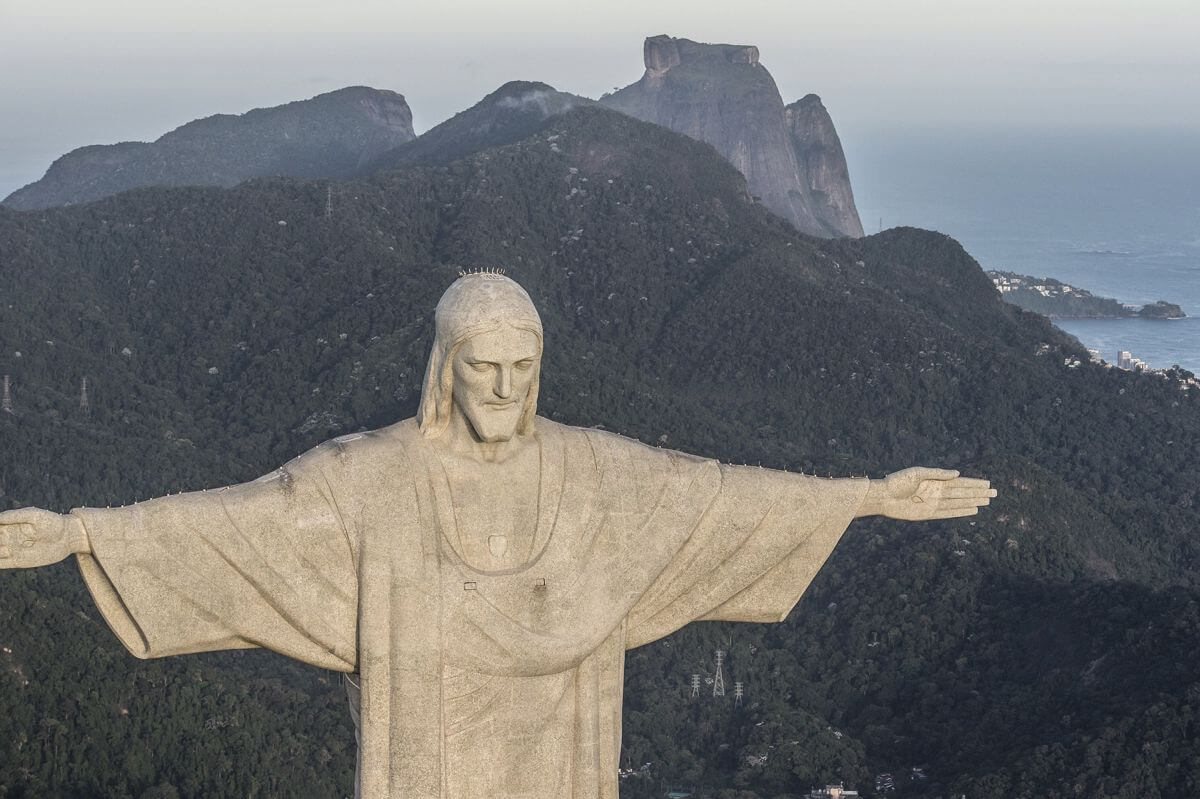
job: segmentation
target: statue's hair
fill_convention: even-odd
[[[417,420],[421,433],[428,438],[438,438],[448,426],[453,407],[453,360],[459,348],[471,338],[482,333],[507,327],[532,332],[538,340],[538,355],[530,388],[516,431],[522,435],[531,431],[535,415],[540,379],[540,361],[543,344],[542,322],[529,296],[519,284],[495,270],[460,273],[461,277],[449,287],[438,302],[435,312],[435,336],[425,375]]]

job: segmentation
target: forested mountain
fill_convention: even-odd
[[[151,142],[129,142],[81,147],[55,160],[43,178],[12,193],[2,204],[16,210],[28,210],[87,202],[137,187],[196,185],[230,186],[252,177],[275,176],[347,178],[380,154],[414,138],[411,112],[404,97],[394,92],[363,87],[350,87],[279,106],[255,109],[240,115],[219,114],[190,122]]]
[[[442,165],[487,148],[514,143],[541,129],[549,118],[580,105],[594,104],[590,99],[558,91],[544,82],[512,81],[505,84],[470,108],[435,126],[411,141],[394,148],[374,159],[361,170],[364,174],[415,164]]]
[[[671,785],[726,799],[798,797],[815,781],[841,779],[871,796],[877,773],[893,774],[899,797],[1185,796],[1200,793],[1200,684],[1192,655],[1199,643],[1200,394],[1173,377],[1063,364],[1086,353],[1041,317],[1003,303],[980,267],[947,235],[903,228],[856,240],[808,238],[752,200],[743,177],[708,145],[599,107],[582,107],[554,117],[530,137],[440,166],[409,166],[345,182],[261,179],[232,188],[140,189],[80,207],[21,213],[0,208],[0,373],[10,375],[12,413],[0,413],[0,488],[4,507],[104,505],[253,478],[332,435],[402,419],[416,411],[436,300],[461,266],[506,266],[537,302],[547,330],[540,412],[568,424],[595,425],[696,454],[822,474],[878,476],[909,464],[943,465],[992,478],[1001,496],[978,518],[920,525],[857,521],[790,618],[780,625],[702,623],[627,655],[623,797],[661,797]],[[351,796],[354,743],[336,677],[259,651],[138,661],[125,653],[95,612],[72,565],[0,576],[0,797]],[[690,699],[691,674],[711,675],[715,648],[726,649],[728,697]],[[732,682],[743,682],[744,702],[734,706]]]

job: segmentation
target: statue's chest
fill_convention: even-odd
[[[536,458],[505,464],[500,468],[486,464],[447,475],[451,508],[450,529],[445,531],[466,563],[476,569],[487,571],[515,568],[532,558],[538,515],[538,464]]]

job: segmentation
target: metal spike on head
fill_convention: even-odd
[[[459,277],[466,277],[472,275],[489,275],[506,276],[506,269],[503,267],[469,267],[460,269],[458,273]]]

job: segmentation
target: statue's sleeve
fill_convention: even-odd
[[[102,615],[125,646],[137,657],[148,658],[216,650],[263,647],[323,668],[352,672],[356,661],[357,585],[353,538],[316,450],[253,482],[223,488],[164,497],[114,509],[79,508],[71,512],[86,528],[92,552],[77,556],[84,579]]]
[[[687,519],[688,530],[667,534],[680,536],[682,543],[628,616],[627,645],[633,647],[656,640],[695,620],[781,622],[799,600],[861,507],[870,481],[866,479],[830,479],[754,467],[735,466],[694,459],[684,489],[665,500],[679,508],[671,517]],[[646,530],[646,535],[662,535],[661,530]]]

